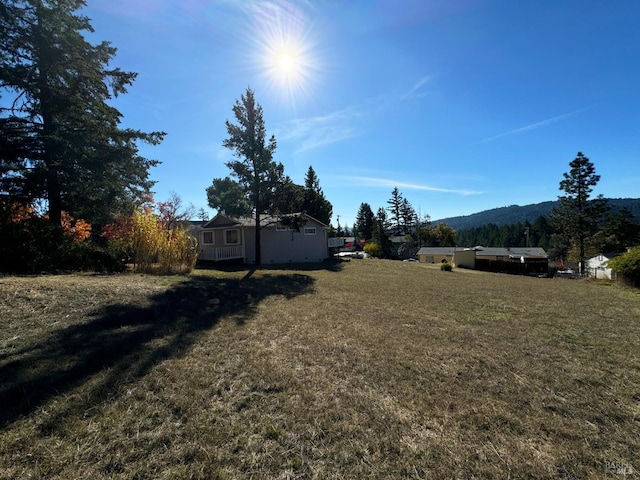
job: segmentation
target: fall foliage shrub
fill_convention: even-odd
[[[103,236],[108,238],[112,251],[117,252],[134,265],[134,271],[150,273],[156,271],[163,273],[189,273],[195,265],[197,254],[195,240],[182,227],[169,228],[157,215],[147,208],[141,211],[137,211],[131,216],[120,215],[113,223],[107,225],[103,230]]]
[[[366,253],[374,257],[378,257],[378,258],[382,257],[383,253],[382,247],[377,243],[376,242],[372,242],[365,245],[364,248],[365,253]]]
[[[166,232],[159,251],[158,260],[161,271],[168,273],[189,272],[194,268],[197,258],[197,252],[195,239],[189,235],[185,229],[181,228],[176,228]]]

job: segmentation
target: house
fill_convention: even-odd
[[[586,260],[585,269],[587,276],[600,279],[616,280],[616,272],[607,267],[607,262],[612,259],[620,255],[619,253],[608,253],[604,254],[600,254]]]
[[[456,267],[475,269],[475,252],[471,249],[459,247],[422,247],[417,253],[418,261],[424,263],[442,263],[446,262],[451,264]]]
[[[363,251],[364,241],[355,237],[343,237],[343,245],[340,251],[348,252]]]
[[[261,264],[275,264],[317,262],[327,259],[329,255],[328,245],[327,226],[314,218],[307,216],[307,223],[298,231],[284,225],[275,217],[264,215],[261,219]],[[234,217],[218,214],[213,219],[194,229],[199,243],[198,261],[205,262],[241,261],[248,264],[255,264],[255,219],[251,217]]]
[[[472,248],[452,247],[423,247],[418,252],[419,261],[425,263],[441,263],[445,261],[457,267],[516,274],[548,274],[548,256],[542,248],[497,248],[476,246]]]
[[[474,248],[476,269],[481,270],[525,275],[530,274],[548,274],[548,256],[544,249],[537,247],[518,247],[504,248],[484,247],[478,246]]]

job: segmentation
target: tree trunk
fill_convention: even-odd
[[[261,263],[261,237],[260,218],[260,214],[258,209],[256,207],[255,222],[255,265],[260,267]]]
[[[35,57],[39,67],[38,72],[39,100],[41,106],[43,149],[43,160],[45,167],[45,187],[47,195],[49,222],[60,226],[62,222],[62,200],[57,165],[59,152],[57,141],[53,139],[56,134],[54,124],[54,115],[55,109],[51,104],[53,94],[49,85],[49,76],[52,65],[51,45],[42,23],[43,14],[41,10],[42,6],[37,3],[37,24],[35,28]]]
[[[47,169],[47,192],[49,207],[48,209],[49,221],[57,226],[62,224],[62,203],[60,189],[58,180],[57,171],[52,166]]]

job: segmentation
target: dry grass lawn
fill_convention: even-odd
[[[640,292],[607,283],[522,277],[458,270],[448,273],[427,265],[368,259],[296,269],[199,271],[188,277],[160,277],[136,275],[98,276],[84,275],[0,278],[0,479],[73,479],[396,478],[449,479],[640,478]]]

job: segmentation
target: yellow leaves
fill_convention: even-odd
[[[151,272],[156,265],[163,272],[169,273],[191,271],[194,267],[197,255],[196,241],[184,229],[180,228],[167,230],[163,221],[155,214],[147,209],[135,212],[132,217],[119,223],[129,228],[112,228],[107,237],[114,241],[120,242],[128,247],[134,263],[134,268],[138,271]]]

